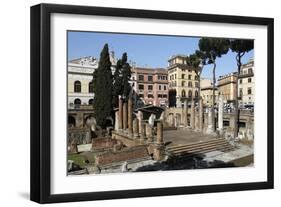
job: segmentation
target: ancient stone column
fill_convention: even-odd
[[[140,137],[142,140],[146,138],[146,124],[142,122],[140,124],[141,127],[139,129],[140,133]]]
[[[201,131],[202,133],[203,129],[203,101],[202,96],[199,100],[199,131]]]
[[[178,108],[182,108],[182,103],[179,96],[177,96],[176,99],[176,107]]]
[[[218,129],[220,133],[222,132],[223,128],[223,100],[221,95],[219,96],[218,111]]]
[[[128,117],[128,112],[127,111],[128,109],[126,101],[124,104],[123,102],[123,128],[125,131],[128,127],[128,119],[127,121]]]
[[[143,118],[143,112],[139,110],[137,114],[137,116],[139,120],[139,129],[140,129],[142,124]]]
[[[139,136],[139,121],[136,117],[133,121],[133,130],[134,138],[138,138]]]
[[[152,142],[153,140],[152,128],[147,122],[145,126],[146,131],[146,135],[148,140],[148,142]]]
[[[78,112],[76,118],[76,125],[74,126],[81,128],[82,128],[84,124],[83,121],[84,123],[83,112]]]
[[[163,123],[162,122],[158,122],[157,125],[157,144],[162,145],[163,143]]]
[[[120,121],[119,115],[119,111],[115,111],[115,122],[114,129],[115,131],[119,130],[119,124],[120,126],[119,122],[120,124],[119,119]]]
[[[196,131],[200,130],[199,129],[199,110],[197,109],[195,109],[195,117],[194,115],[195,119],[194,117],[195,121],[195,125],[194,123],[195,127],[194,125]]]
[[[118,115],[119,121],[118,119],[119,124],[118,125],[118,129],[121,130],[123,129],[123,99],[122,101],[121,97],[119,97],[119,104],[118,102],[119,106]]]
[[[129,136],[133,136],[133,105],[132,98],[129,98],[128,101],[128,130]]]
[[[188,124],[187,120],[188,110],[188,102],[186,99],[184,102],[184,116],[183,114],[184,121],[184,125],[186,128]]]
[[[195,101],[193,100],[191,100],[191,105],[190,120],[190,125],[193,130],[195,127]]]
[[[212,107],[208,108],[208,124],[207,131],[205,132],[209,133],[213,133],[214,132],[212,118],[213,120],[212,115],[212,108],[210,108]]]
[[[77,144],[78,146],[77,141],[73,140],[72,141],[70,145],[70,153],[78,153],[78,149]]]

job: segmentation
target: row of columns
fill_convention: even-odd
[[[203,116],[203,99],[201,98],[200,97],[199,102],[198,113],[196,113],[195,106],[195,100],[192,100],[191,102],[190,115],[190,125],[191,129],[195,129],[201,131],[203,131],[203,126],[204,128],[203,121],[204,117]],[[218,130],[221,131],[223,130],[223,100],[222,96],[219,97],[218,106]],[[209,108],[208,113],[208,126],[207,131],[214,131],[212,130],[214,127],[213,128],[212,117],[213,119],[212,114],[211,108]],[[187,126],[188,103],[187,99],[184,103],[184,125]]]
[[[192,129],[196,129],[200,131],[204,130],[203,129],[203,101],[201,97],[199,100],[199,109],[196,117],[195,102],[195,100],[193,100],[191,101],[190,118],[190,126]],[[185,126],[189,125],[187,123],[188,105],[188,103],[187,99],[184,103],[184,124]],[[197,123],[196,125],[196,121],[197,119]]]
[[[128,103],[124,102],[123,101],[121,97],[119,97],[119,101],[118,110],[116,113],[116,117],[115,122],[118,124],[115,128],[116,130],[124,132],[127,132],[129,137],[132,138],[139,138],[142,140],[147,140],[147,142],[153,142],[153,126],[151,126],[147,123],[143,121],[143,115],[141,111],[138,112],[138,117],[134,118],[133,117],[133,103],[131,98],[128,99]],[[157,125],[156,142],[159,144],[163,143],[163,123],[158,121]]]

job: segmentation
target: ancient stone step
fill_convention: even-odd
[[[170,150],[173,152],[182,151],[191,151],[203,149],[207,148],[211,148],[211,147],[216,149],[216,148],[224,146],[224,147],[228,146],[228,143],[224,143],[220,144],[219,145],[215,143],[216,144],[211,144],[200,146],[184,147],[177,149]]]
[[[223,150],[223,149],[228,147],[228,145],[227,144],[223,144],[225,145],[215,146],[214,145],[210,146],[200,147],[192,149],[183,149],[172,151],[172,153],[179,153],[183,152],[190,153],[194,153],[201,152],[205,150],[219,150],[219,149]]]
[[[218,139],[214,139],[206,141],[193,143],[188,144],[184,145],[180,145],[168,147],[167,150],[170,154],[174,155],[178,155],[189,154],[192,156],[192,154],[201,154],[213,151],[223,151],[223,152],[232,150],[235,148],[229,144],[225,139],[220,138]]]
[[[184,146],[186,147],[189,146],[195,146],[202,145],[210,143],[215,143],[226,142],[226,140],[221,138],[219,139],[214,139],[206,141],[196,142],[191,143],[183,145],[179,145],[171,146],[167,147],[167,149],[173,149],[180,148]]]

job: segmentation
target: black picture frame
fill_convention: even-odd
[[[274,127],[274,72],[273,68],[274,64],[274,20],[271,18],[219,15],[204,14],[161,11],[129,9],[80,6],[48,4],[40,4],[31,7],[31,55],[30,59],[31,65],[31,143],[30,159],[31,161],[30,188],[30,199],[35,202],[44,203],[81,201],[95,200],[112,199],[174,195],[232,191],[263,189],[270,189],[274,187],[274,149],[273,145]],[[50,175],[51,166],[50,159],[50,149],[51,111],[50,107],[51,93],[50,48],[50,33],[51,29],[50,20],[51,13],[61,13],[121,17],[145,18],[188,21],[214,23],[228,23],[267,26],[267,58],[268,62],[267,67],[267,102],[268,106],[267,111],[268,116],[267,119],[268,128],[267,135],[267,181],[263,182],[255,182],[232,184],[226,184],[195,186],[143,189],[114,191],[98,192],[91,192],[68,194],[50,194]]]

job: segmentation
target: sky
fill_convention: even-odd
[[[188,55],[193,53],[198,49],[198,42],[200,38],[196,37],[179,36],[153,35],[129,34],[113,33],[91,32],[86,32],[68,31],[68,60],[74,59],[87,56],[93,56],[99,59],[100,53],[105,43],[108,43],[109,49],[114,51],[116,57],[121,58],[123,53],[127,51],[128,59],[136,63],[136,66],[159,68],[167,68],[169,56],[170,57],[177,54]],[[235,56],[235,52],[229,51],[227,54],[217,59],[216,77],[237,71]],[[212,65],[208,65],[203,68],[202,77],[208,78],[212,78]],[[242,59],[242,63],[245,63],[254,56],[254,49],[244,55]]]

